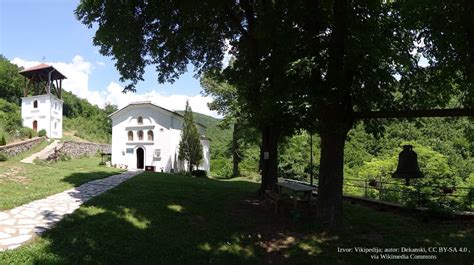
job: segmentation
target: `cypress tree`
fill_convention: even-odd
[[[197,127],[193,120],[193,113],[188,101],[187,100],[184,115],[184,120],[181,133],[181,140],[179,146],[179,160],[188,160],[189,170],[191,172],[194,166],[198,166],[201,161],[203,157],[203,151],[202,146],[200,140],[200,135],[197,129]]]

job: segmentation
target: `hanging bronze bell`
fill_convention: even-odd
[[[420,171],[417,159],[417,154],[413,150],[413,145],[403,145],[403,151],[399,153],[399,158],[398,165],[396,170],[391,177],[395,178],[401,178],[406,180],[406,184],[408,187],[410,179],[418,178],[422,178],[423,176],[422,172]]]

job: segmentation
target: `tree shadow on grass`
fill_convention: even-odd
[[[49,254],[37,257],[35,263],[39,264],[48,263],[146,264],[219,264],[224,262],[232,264],[258,263],[251,250],[243,249],[233,243],[230,234],[237,233],[239,226],[228,227],[227,200],[229,191],[231,197],[238,197],[241,190],[252,193],[256,188],[255,184],[245,182],[239,183],[239,188],[234,188],[232,184],[205,179],[194,179],[190,177],[177,177],[185,183],[161,181],[156,182],[156,178],[170,178],[174,176],[157,176],[147,174],[147,179],[140,176],[88,202],[85,206],[63,220],[52,230],[45,233],[42,237],[52,242],[42,250]],[[214,245],[220,250],[208,249]],[[217,188],[219,192],[211,194]]]
[[[370,261],[370,255],[337,252],[337,247],[381,247],[414,246],[421,244],[427,245],[426,240],[431,240],[430,244],[443,244],[458,240],[457,244],[467,244],[472,236],[464,235],[464,239],[457,233],[435,236],[425,231],[410,236],[405,234],[422,229],[414,221],[360,207],[346,207],[345,226],[340,232],[326,233],[311,220],[292,221],[282,215],[275,215],[272,207],[266,207],[255,195],[258,184],[241,181],[220,181],[209,179],[199,179],[174,175],[144,173],[90,201],[72,215],[66,216],[55,228],[42,235],[45,240],[39,249],[27,253],[35,264],[364,264]]]
[[[124,172],[114,172],[103,170],[105,171],[101,171],[95,170],[97,171],[85,172],[79,172],[73,173],[62,179],[63,182],[66,182],[72,184],[76,187],[86,183],[94,180],[101,179],[114,175],[118,175]]]

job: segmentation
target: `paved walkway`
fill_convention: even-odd
[[[33,154],[30,156],[22,160],[21,161],[21,162],[26,163],[33,164],[35,159],[37,158],[42,159],[46,159],[49,155],[53,153],[55,148],[59,145],[59,140],[55,140],[47,146],[45,148],[38,152]]]
[[[48,197],[44,199],[37,200],[10,210],[0,212],[0,252],[9,249],[13,249],[19,246],[50,228],[57,222],[62,219],[64,215],[72,213],[79,208],[81,204],[96,196],[101,194],[140,173],[141,172],[126,172],[121,174],[89,182],[77,187]]]

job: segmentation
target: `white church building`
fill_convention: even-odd
[[[137,102],[132,103],[110,115],[112,122],[112,156],[111,161],[113,165],[120,166],[124,166],[128,169],[142,169],[165,172],[176,172],[187,170],[187,162],[178,160],[179,144],[181,137],[181,133],[183,122],[183,115],[161,107],[150,102]],[[209,174],[210,168],[210,140],[204,136],[205,126],[197,123],[198,130],[201,135],[201,143],[203,147],[203,157],[199,169],[206,170]]]
[[[63,112],[63,102],[61,98],[62,80],[67,78],[50,65],[45,64],[41,64],[18,72],[25,77],[24,97],[22,97],[21,112],[23,126],[30,128],[37,132],[44,130],[46,131],[46,136],[50,138],[62,138]]]

